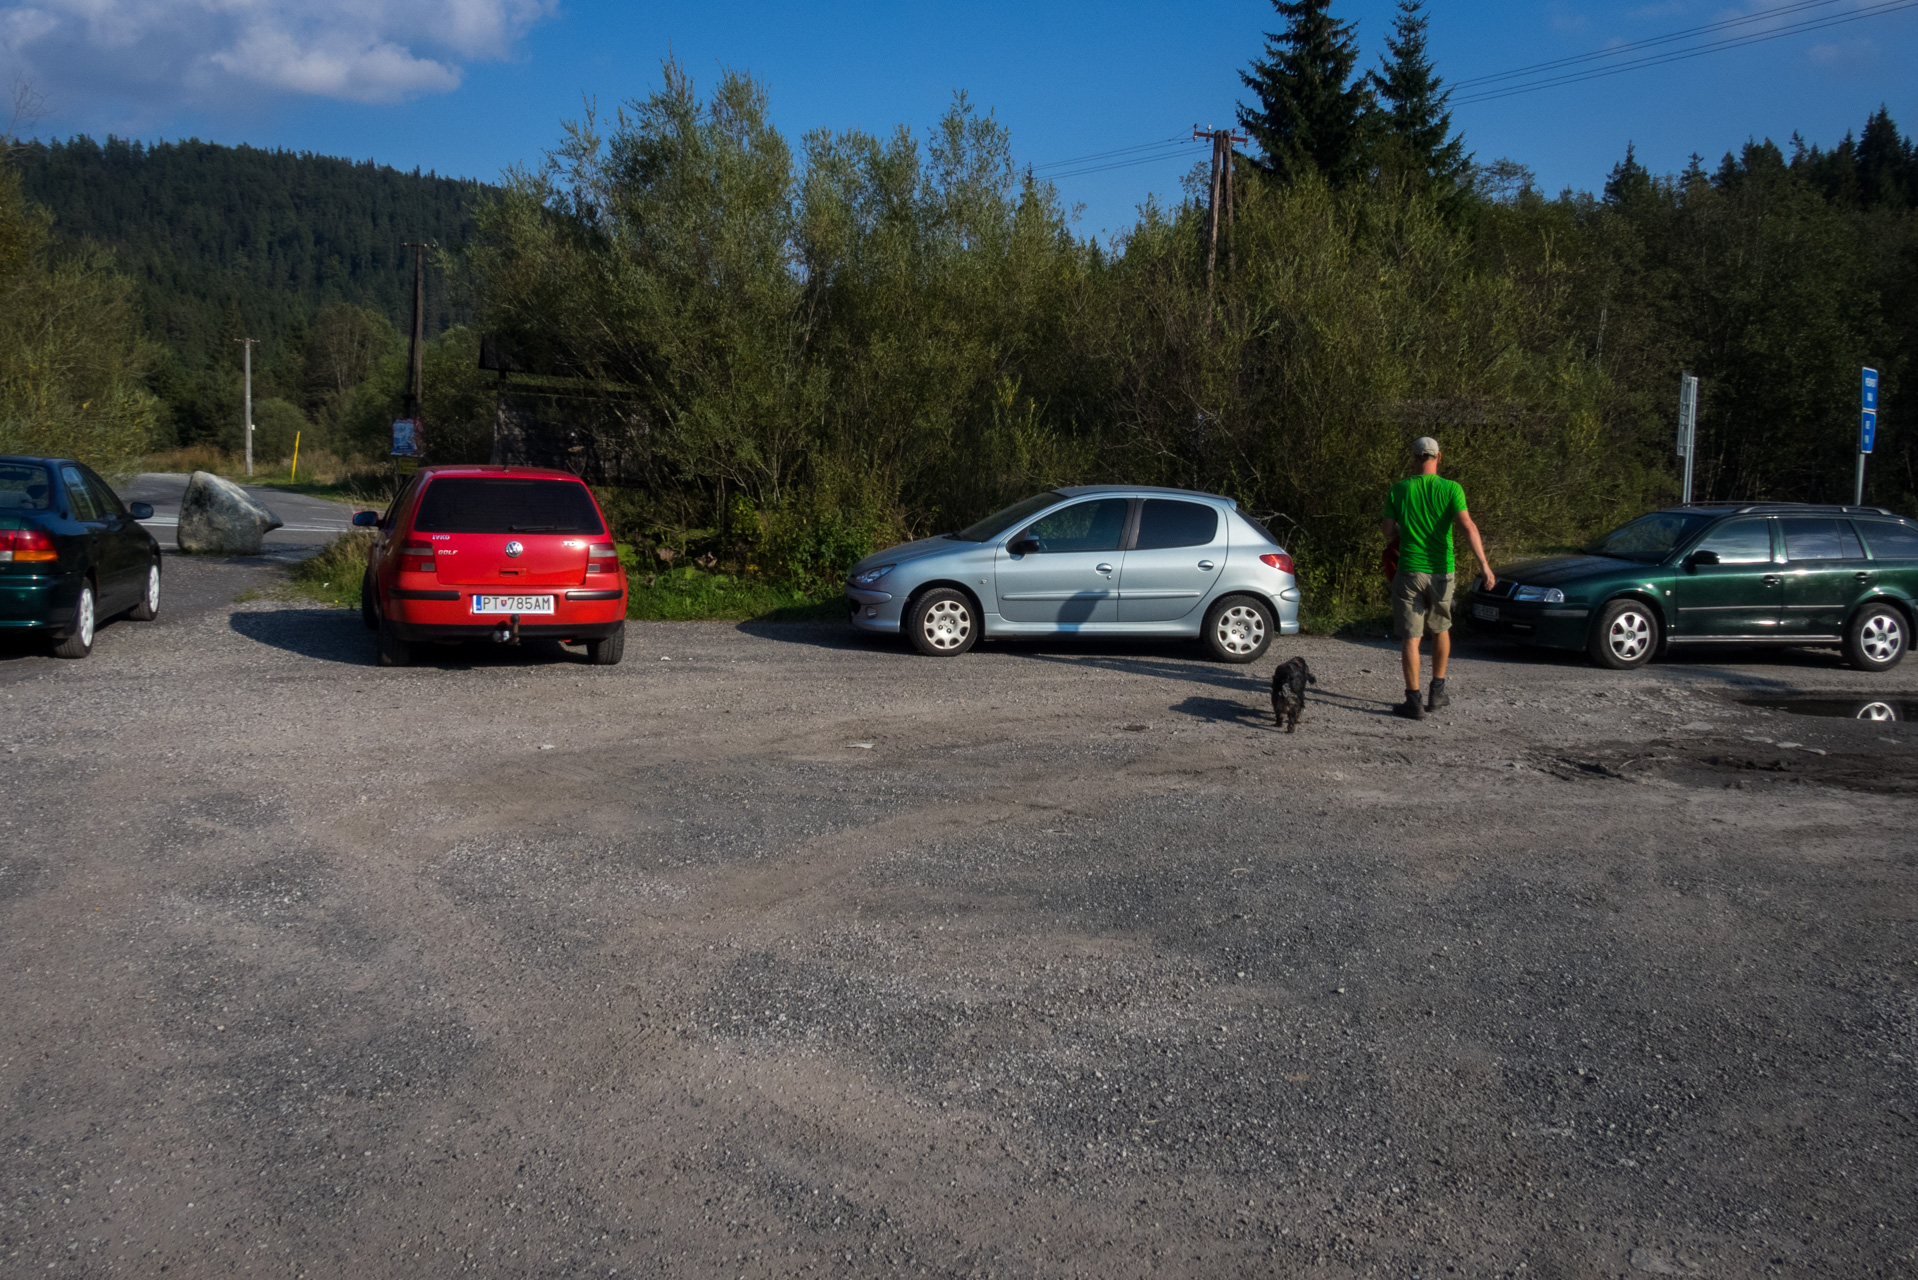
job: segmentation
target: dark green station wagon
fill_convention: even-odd
[[[1527,561],[1496,569],[1498,586],[1469,594],[1461,611],[1476,631],[1547,647],[1585,650],[1600,666],[1634,668],[1680,645],[1701,644],[1841,645],[1850,664],[1867,672],[1887,670],[1903,658],[1918,612],[1918,523],[1878,507],[1783,504],[1694,504],[1648,514],[1594,541],[1581,555]]]

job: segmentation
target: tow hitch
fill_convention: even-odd
[[[491,638],[495,643],[516,645],[520,645],[519,625],[521,617],[517,614],[510,614],[507,624],[501,626],[492,633]]]

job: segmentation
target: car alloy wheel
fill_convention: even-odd
[[[1614,618],[1608,630],[1607,642],[1612,653],[1624,663],[1636,662],[1648,649],[1652,639],[1652,629],[1650,621],[1642,611],[1628,610]]]
[[[1874,604],[1861,611],[1847,628],[1845,648],[1847,657],[1854,666],[1866,670],[1885,670],[1897,664],[1902,658],[1908,643],[1906,618],[1898,609],[1886,604]]]
[[[140,601],[129,614],[130,618],[137,621],[150,621],[157,617],[161,588],[161,575],[159,564],[150,565],[144,590]]]
[[[921,628],[928,645],[943,653],[961,648],[970,636],[972,623],[969,611],[960,600],[945,598],[933,602],[922,614]]]
[[[1660,632],[1658,621],[1647,606],[1636,599],[1614,600],[1599,613],[1588,641],[1588,653],[1597,664],[1614,669],[1638,668],[1650,661],[1659,646]]]
[[[970,650],[980,637],[973,601],[963,593],[951,588],[934,588],[914,598],[908,605],[902,620],[902,629],[917,651],[928,656],[957,656]]]
[[[75,619],[72,632],[55,646],[54,653],[60,658],[78,659],[88,657],[94,642],[96,623],[95,592],[91,582],[82,586],[75,608]]]
[[[1262,602],[1248,596],[1230,596],[1215,602],[1206,616],[1202,631],[1203,639],[1215,657],[1222,661],[1241,665],[1255,661],[1269,646],[1274,630],[1273,618]]]
[[[1248,605],[1235,605],[1222,611],[1215,623],[1215,632],[1219,647],[1231,655],[1254,653],[1264,646],[1266,635],[1265,618],[1256,608]]]

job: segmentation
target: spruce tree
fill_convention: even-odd
[[[1386,41],[1388,56],[1382,60],[1382,69],[1369,77],[1378,102],[1375,120],[1385,154],[1380,157],[1412,171],[1422,170],[1443,195],[1462,187],[1469,161],[1461,136],[1451,134],[1451,117],[1446,105],[1451,91],[1443,88],[1427,52],[1426,34],[1428,22],[1421,0],[1400,0],[1392,34]]]
[[[1367,167],[1366,122],[1372,100],[1366,81],[1353,75],[1359,54],[1353,26],[1329,15],[1330,0],[1273,0],[1274,9],[1287,22],[1283,34],[1266,33],[1266,56],[1240,75],[1243,83],[1258,97],[1255,105],[1240,104],[1237,120],[1264,154],[1252,163],[1268,176],[1286,183],[1316,172],[1337,186],[1359,176]]]

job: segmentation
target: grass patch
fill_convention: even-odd
[[[371,531],[354,530],[338,536],[316,555],[294,565],[289,573],[289,581],[294,594],[331,606],[349,608],[359,608],[361,583],[375,538]]]
[[[844,616],[843,596],[814,596],[798,590],[688,567],[648,576],[629,574],[628,618],[653,621],[727,620],[794,621],[829,620]]]

